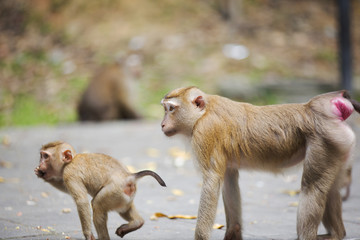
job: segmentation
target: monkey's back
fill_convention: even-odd
[[[246,103],[236,102],[226,98],[214,95],[207,95],[207,110],[203,117],[199,119],[193,133],[196,143],[201,142],[194,147],[208,155],[202,157],[206,158],[215,152],[219,152],[219,155],[225,155],[228,159],[237,161],[239,165],[250,168],[261,166],[265,169],[275,171],[275,169],[292,166],[302,160],[305,156],[306,144],[315,134],[319,136],[327,136],[326,142],[339,142],[339,139],[332,139],[331,136],[336,134],[332,134],[340,131],[345,132],[351,137],[351,131],[346,127],[346,123],[339,123],[338,117],[331,111],[332,105],[331,100],[337,97],[342,97],[342,91],[323,94],[315,97],[307,103],[258,106]]]
[[[64,179],[69,179],[68,181],[83,183],[88,191],[88,193],[92,196],[97,193],[104,184],[108,182],[113,174],[120,175],[126,177],[131,174],[124,165],[117,160],[108,155],[97,153],[85,153],[81,154],[77,154],[74,158],[71,163],[67,164],[64,169]]]
[[[194,137],[207,135],[204,137],[200,137],[197,139],[217,139],[213,143],[205,141],[201,144],[202,148],[206,148],[205,152],[213,150],[220,152],[225,155],[228,159],[236,161],[238,165],[249,167],[263,165],[264,169],[270,168],[292,165],[291,161],[297,161],[303,154],[298,152],[298,149],[305,149],[306,141],[306,133],[312,130],[307,127],[312,125],[307,123],[309,120],[308,114],[313,115],[307,109],[305,104],[285,104],[279,105],[257,106],[246,103],[236,102],[226,98],[214,95],[207,96],[209,110],[205,113],[204,117],[199,120],[193,134]],[[299,155],[295,160],[293,157]],[[217,109],[223,109],[219,112]]]

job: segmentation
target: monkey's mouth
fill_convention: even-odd
[[[39,169],[37,169],[37,175],[42,178],[44,178],[46,174],[46,172]]]
[[[163,131],[166,136],[169,137],[173,136],[177,133],[176,132],[175,130],[172,130],[168,131]]]

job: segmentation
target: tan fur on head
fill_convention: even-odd
[[[41,147],[41,150],[45,150],[49,148],[53,148],[60,145],[64,143],[63,141],[53,141],[55,142],[51,142],[46,144]]]

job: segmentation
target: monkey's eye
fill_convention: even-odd
[[[169,107],[169,112],[173,112],[175,110],[175,106],[171,105]]]
[[[48,159],[49,158],[49,154],[45,153],[41,153],[41,157],[45,159]]]

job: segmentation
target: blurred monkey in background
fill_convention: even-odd
[[[138,119],[142,117],[136,109],[137,90],[138,86],[137,81],[141,76],[143,65],[143,58],[141,50],[143,46],[143,38],[139,37],[131,40],[129,48],[130,48],[130,52],[126,56],[115,63],[101,67],[95,74],[84,93],[80,101],[77,109],[80,122],[81,121],[101,121],[121,119]]]

